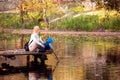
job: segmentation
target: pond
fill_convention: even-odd
[[[48,58],[45,62],[45,65],[36,65],[29,69],[26,66],[26,57],[25,55],[17,56],[16,57],[14,60],[10,58],[0,57],[0,80],[119,80],[120,70],[120,42],[119,38],[107,36],[99,36],[79,35],[73,35],[75,36],[69,35],[64,36],[62,35],[49,35],[49,36],[53,37],[54,41],[53,45],[55,50],[55,52],[59,59],[59,63],[58,64],[54,54],[48,54],[47,57]],[[29,40],[29,36],[31,35],[5,34],[4,35],[0,35],[0,50],[13,49],[19,49],[23,48],[24,44]],[[7,70],[2,69],[2,65],[4,63],[6,63],[10,68],[11,69]],[[31,57],[30,63],[32,64],[33,58],[33,56],[29,56]],[[43,35],[44,41],[47,36],[48,38],[48,35]],[[5,71],[3,72],[2,70],[3,70]]]

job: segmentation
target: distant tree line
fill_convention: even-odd
[[[104,1],[108,3],[106,5],[108,9],[112,9],[119,10],[120,8],[120,0],[106,0]]]
[[[120,11],[120,0],[92,0],[90,1],[95,1],[99,4],[98,5],[100,4],[105,5],[103,6],[107,9],[114,9],[118,11],[119,9]]]

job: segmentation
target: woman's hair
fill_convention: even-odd
[[[33,31],[34,32],[39,34],[40,33],[40,29],[39,26],[34,26]]]

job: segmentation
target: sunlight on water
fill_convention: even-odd
[[[45,65],[36,65],[32,67],[29,70],[26,66],[26,56],[17,56],[15,60],[11,60],[9,57],[6,61],[6,58],[1,56],[0,59],[1,60],[0,64],[5,63],[9,64],[10,68],[10,70],[6,70],[3,72],[1,68],[2,68],[2,65],[0,65],[0,80],[119,80],[120,68],[120,42],[118,38],[108,37],[109,38],[104,37],[88,36],[89,37],[83,36],[76,37],[66,36],[60,36],[50,35],[53,37],[54,41],[53,45],[55,49],[55,53],[56,53],[60,60],[61,61],[57,64],[54,54],[51,54],[47,55],[48,59],[45,63],[47,64]],[[23,48],[24,42],[28,40],[28,35],[21,38],[22,35],[14,38],[12,36],[11,39],[4,39],[0,38],[0,50],[9,49],[15,49]],[[32,66],[33,56],[30,56],[31,58],[31,64]],[[54,72],[53,70],[54,68]]]

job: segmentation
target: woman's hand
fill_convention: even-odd
[[[46,46],[42,45],[43,48],[46,48],[44,47]]]

